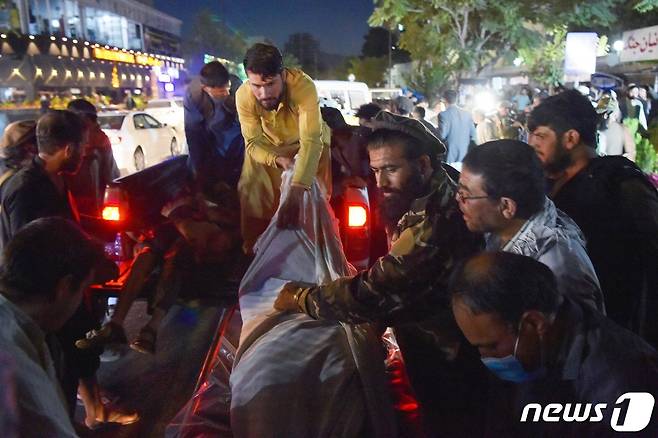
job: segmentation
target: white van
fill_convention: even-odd
[[[361,105],[372,102],[371,94],[366,83],[360,82],[321,80],[314,81],[319,97],[337,102],[342,114],[345,116],[347,122],[353,124],[354,115]]]

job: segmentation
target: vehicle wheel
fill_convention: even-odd
[[[170,150],[172,156],[177,156],[181,154],[181,149],[176,138],[175,137],[171,139]]]
[[[146,167],[145,162],[145,157],[143,151],[141,147],[137,147],[135,151],[133,156],[134,160],[134,166],[136,170],[136,171],[140,171],[144,169]]]

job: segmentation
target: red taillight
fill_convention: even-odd
[[[349,205],[347,209],[348,218],[347,222],[348,228],[357,228],[364,227],[367,222],[367,211],[365,207],[360,205]]]
[[[103,220],[110,221],[119,221],[123,218],[121,218],[120,210],[119,206],[113,205],[105,205],[102,211],[102,216]]]
[[[117,222],[127,220],[128,205],[123,194],[118,186],[110,184],[106,187],[103,208],[101,214],[103,220]]]

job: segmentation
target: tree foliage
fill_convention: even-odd
[[[559,25],[573,25],[583,26],[612,23],[615,17],[612,9],[623,0],[597,0],[593,2],[585,0],[548,0],[541,2],[520,0],[376,0],[375,9],[369,21],[372,26],[385,26],[389,28],[401,24],[406,28],[400,39],[401,47],[409,51],[413,59],[420,61],[425,67],[441,71],[437,74],[457,81],[464,75],[475,75],[501,58],[522,49],[536,48],[542,44],[544,29],[552,29]]]
[[[246,41],[240,33],[232,29],[223,21],[213,14],[211,10],[207,9],[201,9],[194,20],[194,25],[188,38],[183,41],[183,51],[190,57],[196,57],[201,56],[206,53],[237,62],[241,62],[247,47]]]
[[[529,74],[535,81],[544,86],[549,87],[556,86],[562,81],[564,74],[564,60],[566,44],[567,26],[558,26],[546,32],[544,43],[536,48],[524,48],[519,50],[519,54],[526,66]]]
[[[284,55],[292,55],[298,60],[301,65],[302,70],[309,74],[317,79],[319,72],[325,70],[324,60],[321,51],[319,42],[314,36],[309,33],[295,33],[290,35],[284,46]]]
[[[372,58],[388,57],[389,53],[389,47],[397,47],[399,44],[399,37],[398,33],[389,31],[388,29],[381,27],[372,27],[364,37],[364,41],[361,52],[361,57],[374,57]],[[410,61],[409,51],[397,49],[391,51],[392,63],[405,63]]]
[[[384,75],[388,65],[388,58],[381,56],[379,57],[374,57],[352,58],[350,61],[349,72],[355,75],[357,81],[361,81],[367,83],[369,87],[380,87],[384,80]]]

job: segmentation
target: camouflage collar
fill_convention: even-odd
[[[447,175],[443,169],[439,169],[433,173],[429,182],[430,188],[429,192],[425,195],[414,200],[411,204],[409,211],[402,217],[398,223],[398,229],[400,231],[415,225],[424,219],[427,213],[427,207],[429,202],[436,194],[442,190],[448,179]]]

